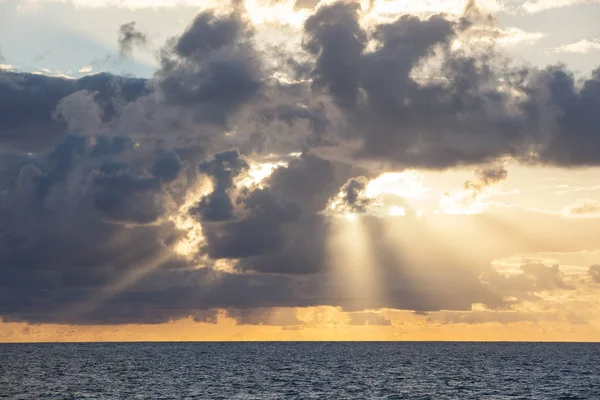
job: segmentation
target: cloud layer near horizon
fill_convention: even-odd
[[[333,266],[342,256],[331,249],[342,222],[323,212],[339,194],[347,209],[361,215],[370,205],[362,196],[370,179],[378,174],[368,166],[378,162],[390,170],[413,168],[443,170],[459,166],[485,167],[509,157],[526,164],[575,167],[600,165],[600,68],[581,83],[561,64],[539,70],[511,64],[489,41],[478,40],[487,18],[471,5],[459,19],[442,14],[423,17],[402,14],[394,21],[365,24],[356,3],[339,2],[317,8],[302,27],[300,47],[264,46],[241,7],[233,7],[225,13],[201,12],[180,36],[172,38],[160,51],[160,68],[150,80],[100,74],[74,80],[0,70],[0,317],[6,321],[78,323],[157,323],[192,315],[201,320],[206,310],[218,308],[260,310],[257,316],[234,310],[230,314],[241,321],[256,321],[269,307],[339,306],[350,311],[386,308],[424,312],[442,310],[467,311],[476,303],[498,311],[521,301],[536,301],[538,291],[572,290],[558,267],[525,263],[518,278],[501,275],[491,265],[492,260],[522,252],[584,249],[594,245],[595,224],[584,218],[566,221],[559,216],[545,216],[544,227],[580,224],[584,233],[558,244],[546,229],[534,229],[536,216],[527,216],[532,226],[516,233],[520,215],[442,217],[424,222],[409,211],[403,218],[364,215],[360,222],[363,236],[352,240],[368,243],[374,252],[365,267],[376,281],[369,296],[345,292],[347,270]],[[123,55],[145,42],[145,35],[130,24],[121,27]],[[506,177],[505,169],[483,168],[470,188],[476,191]],[[455,248],[477,236],[483,248],[477,255],[457,253]],[[260,165],[269,165],[272,172],[263,179],[245,182]],[[467,218],[467,228],[455,233],[453,218]]]

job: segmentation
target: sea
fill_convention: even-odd
[[[56,344],[0,344],[0,398],[7,399],[314,399],[600,399],[600,344],[550,343],[502,343],[396,342],[392,343],[354,342],[303,342],[299,343],[146,343]]]

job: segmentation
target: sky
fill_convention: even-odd
[[[0,0],[0,342],[108,341],[373,340],[597,341],[600,335],[600,59],[600,2],[581,0],[430,0],[426,1],[210,0]]]

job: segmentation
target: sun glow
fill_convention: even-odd
[[[482,213],[488,208],[488,204],[484,202],[482,198],[478,196],[470,190],[463,190],[458,192],[448,193],[443,195],[439,202],[439,208],[446,214],[458,214],[469,215]]]
[[[190,190],[186,195],[185,203],[172,215],[170,219],[179,231],[184,232],[184,237],[172,248],[176,253],[189,258],[193,258],[197,253],[205,239],[203,233],[202,226],[190,213],[190,209],[203,197],[212,192],[213,188],[212,182],[207,179],[202,179],[198,184],[195,190]]]
[[[397,206],[393,206],[389,208],[388,214],[391,216],[406,216],[406,212],[404,208],[402,207]]]
[[[286,25],[290,25],[296,27],[301,27],[303,23],[311,13],[311,9],[297,9],[295,6],[297,0],[285,0],[277,2],[271,2],[263,0],[245,0],[244,4],[247,14],[254,25],[263,24],[267,24],[278,23]]]
[[[384,194],[390,194],[399,196],[405,198],[421,198],[427,196],[428,190],[424,185],[424,176],[416,170],[408,170],[401,172],[391,172],[383,174],[369,182],[366,191],[367,198],[375,198]]]
[[[285,162],[275,162],[269,163],[251,162],[250,167],[247,172],[239,178],[236,182],[236,186],[239,188],[247,188],[251,187],[256,186],[260,188],[264,187],[264,181],[279,167],[283,167],[288,164]]]
[[[364,178],[359,178],[363,187],[354,194],[358,197],[352,201],[356,204],[348,204],[348,194],[344,192],[344,188],[330,201],[324,213],[334,216],[340,215],[349,220],[354,220],[359,213],[378,217],[393,216],[407,216],[407,203],[411,201],[422,203],[422,200],[429,197],[429,189],[424,186],[424,176],[417,171],[409,170],[410,171],[385,173],[376,178],[369,181]],[[419,218],[424,214],[423,209],[418,209]]]

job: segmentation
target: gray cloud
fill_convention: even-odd
[[[148,42],[147,36],[142,32],[136,29],[136,25],[135,21],[131,21],[131,22],[124,24],[119,27],[119,36],[118,40],[119,50],[121,57],[130,57],[132,53],[135,46],[145,46]]]
[[[443,324],[454,324],[458,323],[471,325],[475,324],[496,323],[507,325],[513,323],[525,322],[554,321],[561,320],[561,316],[556,313],[541,313],[527,312],[505,311],[478,311],[474,312],[443,312],[435,316],[429,318],[429,321],[436,322]]]
[[[65,121],[68,129],[71,133],[75,133],[94,136],[99,134],[102,126],[102,113],[103,111],[94,99],[94,93],[83,90],[73,93],[60,100],[52,116],[56,119],[61,119]]]
[[[455,24],[441,16],[433,16],[425,20],[410,16],[402,16],[396,22],[380,25],[371,31],[365,31],[359,26],[357,9],[342,3],[320,8],[305,24],[305,48],[316,57],[312,73],[314,85],[327,91],[347,113],[347,117],[355,128],[352,132],[364,142],[356,156],[377,160],[385,159],[399,165],[443,168],[458,164],[477,164],[507,155],[529,160],[532,151],[539,150],[537,161],[567,165],[589,165],[599,163],[592,153],[596,115],[591,110],[598,94],[597,72],[579,88],[575,83],[573,75],[560,66],[538,71],[509,66],[490,49],[469,48],[456,51],[449,48],[450,40],[467,33],[470,26],[464,19]],[[417,79],[412,73],[422,60],[435,53],[442,57],[440,74],[445,80]],[[374,50],[365,50],[370,42],[378,43]],[[500,89],[499,81],[506,87]]]
[[[252,325],[275,326],[289,327],[302,325],[304,323],[297,319],[295,310],[291,309],[286,309],[274,310],[270,308],[259,308],[257,309],[231,309],[227,311],[227,316],[235,319],[237,325]]]
[[[518,275],[507,277],[502,277],[494,273],[484,275],[484,279],[489,280],[491,286],[522,299],[535,299],[534,292],[538,292],[558,290],[574,290],[575,287],[567,283],[558,265],[547,266],[540,263],[531,263],[520,266],[522,273]]]
[[[365,193],[369,180],[363,176],[351,179],[343,185],[340,191],[340,199],[342,202],[343,206],[348,212],[361,214],[366,212],[368,206],[372,204],[374,200],[367,197]]]
[[[86,134],[91,134],[90,130],[97,125],[97,118],[102,117],[104,123],[114,118],[121,104],[135,99],[144,93],[146,81],[141,79],[118,77],[107,74],[98,74],[75,80],[22,73],[0,72],[0,147],[29,152],[43,150],[51,147],[67,135],[69,127],[65,123],[70,123],[73,130],[84,130]],[[90,107],[82,107],[76,97],[82,97]],[[94,93],[93,99],[96,103],[91,102],[92,98],[84,93]],[[61,118],[54,119],[53,116],[63,117],[67,116],[68,120]],[[94,122],[90,126],[86,125],[90,121]]]
[[[589,274],[592,279],[595,283],[600,283],[600,265],[594,265],[589,268]]]
[[[495,166],[497,167],[492,167],[481,169],[477,171],[477,176],[480,181],[485,185],[490,185],[502,181],[506,179],[508,174],[505,168],[501,166]]]
[[[243,172],[249,168],[248,164],[240,155],[237,151],[227,151],[215,155],[213,161],[201,163],[199,167],[200,172],[208,175],[213,179],[214,189],[212,193],[203,197],[200,201],[191,211],[192,214],[197,215],[202,221],[225,221],[233,218],[234,209],[234,205],[229,192],[234,188],[234,179]]]
[[[475,200],[482,192],[486,188],[507,179],[508,173],[506,169],[502,166],[493,166],[481,168],[476,170],[475,173],[477,179],[474,181],[469,180],[464,183],[464,188],[472,191],[471,198],[464,200]]]
[[[259,58],[252,46],[251,39],[253,34],[251,29],[237,13],[219,19],[208,12],[198,15],[191,25],[180,37],[173,41],[173,47],[162,52],[162,67],[157,73],[157,85],[167,104],[182,107],[190,107],[193,111],[196,119],[220,125],[226,125],[229,115],[258,94],[262,87],[263,73]]]
[[[596,217],[600,216],[600,201],[595,199],[578,199],[575,203],[568,206],[564,209],[564,213],[568,216],[575,217]]]
[[[599,71],[579,85],[565,67],[553,66],[541,71],[508,67],[496,53],[467,42],[463,50],[452,50],[450,42],[468,33],[470,14],[456,22],[438,14],[422,19],[410,15],[365,29],[359,24],[357,6],[346,3],[320,6],[305,23],[302,57],[256,49],[253,28],[239,11],[222,16],[202,12],[181,35],[170,40],[161,52],[161,66],[152,79],[146,80],[99,74],[73,80],[0,71],[0,316],[4,320],[75,323],[159,323],[186,316],[208,322],[217,321],[216,309],[223,309],[240,323],[297,324],[289,315],[273,316],[272,307],[338,306],[352,313],[350,323],[389,324],[364,309],[392,308],[426,312],[443,310],[470,311],[473,303],[482,303],[493,309],[506,309],[514,302],[537,299],[533,292],[573,289],[557,266],[525,265],[516,277],[501,276],[491,266],[491,260],[527,251],[564,251],[588,248],[600,229],[585,219],[522,215],[439,216],[440,226],[434,231],[408,214],[392,236],[382,219],[360,216],[365,245],[372,250],[373,259],[364,265],[375,278],[377,291],[366,301],[350,297],[332,265],[331,239],[338,228],[334,220],[320,213],[341,190],[346,205],[359,214],[369,203],[363,194],[369,172],[360,167],[365,159],[400,169],[406,167],[438,169],[464,164],[479,167],[473,188],[479,189],[507,178],[505,169],[493,166],[499,157],[512,156],[526,162],[567,166],[598,165]],[[190,209],[207,239],[191,251],[202,257],[182,257],[173,248],[186,233],[170,220],[203,178],[212,180],[213,190]],[[259,185],[237,188],[234,181],[248,171],[251,160],[288,160]],[[121,47],[141,44],[139,33],[132,24],[124,26]],[[420,75],[424,63],[435,55],[442,80]],[[463,256],[455,251],[478,237],[478,255]],[[285,72],[295,67],[294,83],[273,78],[279,65]],[[568,228],[575,233],[557,243],[555,234]],[[467,218],[464,230],[448,229],[458,223],[453,218]],[[217,259],[228,262],[232,269],[225,273],[216,266]]]

